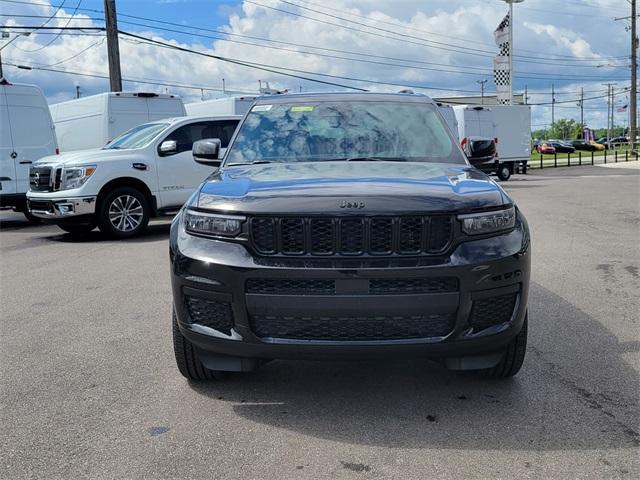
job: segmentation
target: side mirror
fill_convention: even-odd
[[[220,155],[221,145],[220,139],[215,138],[213,139],[203,139],[193,143],[192,152],[195,162],[213,167],[219,167],[221,163]]]
[[[496,147],[494,139],[476,138],[474,139],[469,139],[468,144],[468,150],[467,157],[472,164],[491,162],[495,160],[496,152]]]
[[[173,140],[165,140],[160,144],[159,149],[159,153],[164,156],[164,155],[168,155],[176,153],[178,145],[177,146],[177,141]]]

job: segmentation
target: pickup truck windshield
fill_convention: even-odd
[[[227,156],[225,165],[280,162],[284,163],[297,162],[344,160],[357,161],[392,161],[466,163],[459,149],[455,147],[451,138],[433,106],[425,103],[382,101],[339,102],[335,101],[276,103],[270,105],[261,104],[254,106],[244,122]]]
[[[102,149],[133,149],[145,147],[150,142],[162,131],[170,125],[166,123],[151,123],[140,125],[129,130],[117,137]]]

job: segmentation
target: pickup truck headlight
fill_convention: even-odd
[[[66,190],[78,188],[84,184],[91,176],[95,171],[97,167],[96,165],[85,165],[87,166],[69,167],[65,167],[63,170],[63,176],[60,190]]]
[[[186,210],[184,216],[184,223],[186,231],[193,234],[234,237],[241,233],[242,225],[246,218],[242,216],[238,216],[226,215],[198,212],[191,210]]]
[[[469,235],[477,235],[494,233],[512,229],[515,225],[515,206],[504,210],[470,214],[458,215],[458,218],[461,222],[463,232]]]

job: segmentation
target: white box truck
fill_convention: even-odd
[[[0,207],[9,208],[23,212],[30,221],[37,220],[29,214],[26,208],[26,193],[29,188],[29,172],[31,164],[45,156],[56,155],[58,151],[54,128],[46,100],[40,88],[35,85],[15,84],[2,80],[0,84]]]
[[[188,115],[194,116],[207,115],[244,115],[250,108],[256,100],[257,96],[235,96],[189,103],[184,106]]]
[[[181,97],[174,95],[137,92],[108,92],[51,105],[50,110],[55,126],[58,143],[62,152],[100,148],[121,134],[138,125],[157,120],[184,116],[186,112]]]
[[[526,105],[494,105],[490,106],[470,105],[462,105],[452,107],[458,123],[459,139],[463,148],[469,146],[471,140],[484,139],[491,139],[495,141],[497,153],[495,159],[477,164],[473,164],[478,168],[489,173],[496,173],[501,180],[508,180],[515,170],[516,164],[526,162],[530,159],[531,118],[530,107]]]

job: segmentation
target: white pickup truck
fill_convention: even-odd
[[[189,197],[194,190],[211,172],[211,168],[193,163],[191,149],[194,141],[209,138],[220,138],[222,148],[226,147],[240,120],[240,116],[183,117],[160,120],[137,126],[122,134],[101,149],[86,150],[45,157],[32,165],[30,171],[30,189],[27,194],[28,209],[32,215],[56,224],[65,231],[75,235],[84,234],[97,227],[108,236],[115,238],[125,238],[137,235],[145,229],[151,217],[175,213]]]

